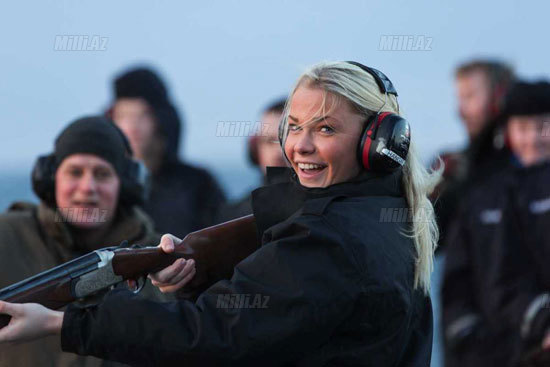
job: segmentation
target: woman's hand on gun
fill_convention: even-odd
[[[182,258],[177,260],[170,266],[156,273],[148,275],[152,283],[155,286],[163,293],[172,293],[177,291],[183,287],[192,279],[196,272],[194,259],[186,260]],[[175,251],[175,246],[181,243],[182,240],[170,234],[166,234],[162,236],[159,248],[160,246],[165,253],[170,253]]]
[[[60,334],[63,320],[63,312],[54,311],[36,303],[20,304],[9,303],[0,301],[0,314],[6,314],[11,316],[10,323],[0,330],[0,344],[5,343],[12,343],[25,342],[51,335]]]

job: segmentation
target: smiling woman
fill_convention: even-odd
[[[308,187],[325,187],[338,183],[347,181],[359,174],[359,167],[355,158],[356,151],[350,148],[358,145],[361,130],[364,117],[359,114],[347,103],[336,104],[336,97],[321,89],[304,86],[300,86],[295,92],[291,101],[289,119],[288,134],[285,145],[285,154],[299,178],[302,185]],[[332,107],[326,108],[327,103]]]
[[[438,236],[431,205],[426,196],[438,181],[439,173],[430,174],[420,165],[412,144],[409,124],[399,115],[395,89],[387,77],[378,71],[350,61],[315,64],[302,75],[289,97],[279,131],[279,140],[292,170],[267,170],[278,183],[255,190],[253,197],[254,213],[262,246],[236,266],[232,278],[219,281],[201,294],[195,303],[184,300],[164,305],[143,301],[124,291],[112,291],[98,307],[84,310],[70,306],[64,314],[33,305],[14,305],[0,302],[0,311],[13,315],[11,324],[0,332],[0,341],[21,340],[60,333],[63,350],[138,365],[245,365],[426,366],[430,365],[432,336],[432,314],[429,295],[429,281],[433,252]],[[151,276],[161,288],[175,290],[185,286],[185,271],[175,264]],[[160,243],[164,252],[171,252],[182,241],[166,234]],[[411,214],[387,219],[386,213],[393,210]],[[262,300],[261,304],[228,301],[249,299]]]

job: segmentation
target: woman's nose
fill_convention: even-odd
[[[315,150],[315,144],[312,137],[311,137],[310,133],[303,131],[297,138],[296,144],[294,145],[294,149],[296,153],[303,154],[310,154],[314,152]]]

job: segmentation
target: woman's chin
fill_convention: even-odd
[[[298,177],[301,185],[305,187],[312,188],[320,188],[328,186],[325,184],[326,168],[322,169],[317,172],[308,172],[299,168]]]

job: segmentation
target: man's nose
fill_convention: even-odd
[[[79,189],[85,192],[95,192],[97,189],[97,184],[96,180],[94,176],[91,172],[87,172],[80,178],[79,185]]]

